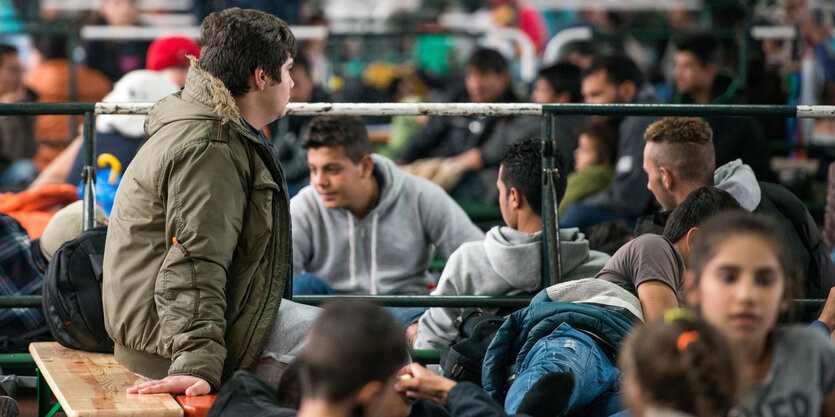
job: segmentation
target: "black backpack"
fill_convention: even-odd
[[[468,308],[463,311],[461,316],[454,322],[459,331],[458,335],[448,348],[444,349],[441,354],[440,363],[444,376],[457,381],[469,381],[481,385],[481,376],[482,364],[487,350],[495,335],[504,321],[503,317],[493,314],[486,313],[480,308]]]
[[[77,238],[64,244],[56,251],[48,265],[43,281],[43,310],[46,321],[52,335],[61,345],[69,348],[90,351],[112,353],[114,344],[106,332],[104,325],[101,284],[103,257],[107,227],[103,226],[85,231]]]

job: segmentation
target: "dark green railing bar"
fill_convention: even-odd
[[[27,353],[10,353],[8,354],[0,354],[0,366],[9,367],[15,367],[35,365],[31,354]]]
[[[38,295],[20,295],[18,296],[0,296],[0,308],[42,308],[42,296]]]
[[[428,295],[400,296],[343,295],[322,295],[318,296],[306,295],[293,296],[294,301],[305,304],[319,305],[326,301],[337,298],[350,299],[362,299],[371,300],[387,306],[412,307],[503,307],[521,308],[529,305],[530,296],[432,296]],[[42,297],[38,295],[27,295],[25,296],[0,296],[0,308],[42,308]],[[822,299],[793,299],[794,308],[803,309],[820,309],[824,304],[826,300]]]
[[[522,308],[529,305],[531,296],[441,296],[419,295],[383,296],[361,295],[294,295],[292,301],[312,305],[319,305],[329,300],[338,299],[370,300],[384,306],[395,307],[469,307],[506,308]]]
[[[94,228],[96,224],[96,213],[95,206],[96,202],[95,189],[96,166],[95,155],[96,155],[95,148],[94,134],[95,130],[95,116],[93,112],[85,112],[83,120],[83,132],[84,170],[82,174],[84,191],[82,217],[84,231]]]
[[[616,116],[693,116],[697,117],[710,116],[725,116],[729,117],[744,116],[764,116],[793,118],[797,116],[797,107],[792,105],[697,105],[675,104],[578,104],[573,103],[569,104],[542,104],[543,113],[549,113],[557,115],[593,115]]]
[[[542,243],[541,288],[545,288],[560,281],[558,226],[558,220],[554,215],[553,209],[559,205],[550,192],[551,171],[556,168],[554,154],[556,146],[553,129],[554,125],[554,116],[549,113],[545,113],[542,118],[541,127],[541,136],[542,144],[541,148],[542,156],[541,191],[541,210],[543,221],[543,232],[541,236]]]
[[[0,115],[32,115],[55,114],[77,114],[82,115],[88,112],[95,113],[95,103],[69,103],[18,103],[0,104]]]

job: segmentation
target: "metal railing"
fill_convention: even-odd
[[[552,150],[556,147],[552,130],[554,117],[562,115],[673,116],[764,116],[798,118],[835,118],[835,106],[745,105],[684,105],[662,104],[547,104],[517,103],[513,104],[483,103],[292,103],[287,106],[287,115],[310,115],[331,114],[354,115],[413,115],[458,116],[480,115],[486,116],[521,115],[542,116],[543,164],[543,223],[544,227],[543,242],[542,287],[547,287],[559,281],[559,243],[557,236],[556,197],[550,195],[548,185],[561,173],[557,172]],[[94,132],[95,114],[147,114],[153,103],[20,103],[16,104],[0,104],[0,115],[75,114],[84,114],[84,135],[83,156],[86,170],[83,218],[85,229],[95,225],[94,193],[91,179],[95,177],[93,164],[95,153]],[[464,307],[472,306],[493,307],[517,307],[527,305],[528,296],[495,297],[491,296],[350,296],[354,298],[371,298],[390,306]],[[19,307],[38,307],[40,296],[13,297],[20,302]],[[315,304],[336,296],[297,296],[298,301]],[[0,297],[0,307],[11,307],[9,297]],[[820,300],[801,300],[805,305],[823,302]]]

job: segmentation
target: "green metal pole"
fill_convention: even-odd
[[[593,115],[616,116],[692,116],[696,117],[711,116],[737,117],[742,116],[764,116],[798,118],[798,107],[791,105],[695,105],[673,104],[572,104],[542,104],[542,113],[551,113],[557,115]]]
[[[91,111],[84,114],[83,132],[84,140],[84,166],[82,175],[84,192],[83,201],[83,211],[82,215],[83,223],[83,230],[89,230],[96,226],[95,193],[95,178],[96,174],[95,163],[95,152],[94,129],[95,116]]]
[[[9,103],[7,104],[0,104],[0,115],[45,115],[47,114],[54,115],[94,113],[95,111],[95,103]]]
[[[560,281],[558,227],[555,208],[558,204],[552,191],[552,173],[556,166],[554,155],[556,146],[553,136],[553,129],[554,117],[552,113],[543,114],[541,130],[542,134],[542,205],[541,210],[544,228],[542,235],[542,251],[541,288],[546,288]]]
[[[75,59],[75,50],[78,44],[79,33],[76,31],[68,33],[67,50],[67,57],[69,61],[69,102],[78,102],[78,64]],[[70,140],[76,136],[77,128],[77,117],[71,117],[69,127],[69,136]]]
[[[19,295],[17,296],[0,296],[0,308],[42,308],[42,297],[39,295]]]
[[[50,412],[51,390],[48,384],[42,374],[38,368],[36,368],[37,380],[37,393],[38,417],[44,417]]]
[[[31,354],[27,353],[10,353],[0,355],[0,365],[5,366],[3,367],[10,366],[12,367],[24,365],[29,366],[33,366],[34,362]]]
[[[318,305],[333,299],[345,299],[370,300],[385,306],[410,307],[483,307],[492,308],[496,307],[521,308],[529,305],[531,297],[527,296],[432,296],[428,295],[412,296],[381,296],[359,295],[294,295],[293,301],[305,304]]]

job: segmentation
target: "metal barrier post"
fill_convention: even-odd
[[[84,117],[83,129],[84,167],[82,175],[84,192],[82,217],[83,221],[83,230],[88,230],[96,226],[95,194],[95,180],[96,176],[95,161],[94,124],[94,114],[91,112],[85,112]]]
[[[544,228],[542,236],[542,261],[541,272],[542,288],[546,288],[560,281],[561,275],[559,257],[559,251],[558,226],[556,217],[558,201],[556,201],[557,197],[552,191],[554,186],[552,173],[556,168],[555,157],[554,159],[556,145],[553,136],[553,129],[554,117],[552,113],[545,113],[542,118],[541,130],[542,134],[542,186],[541,211]]]

